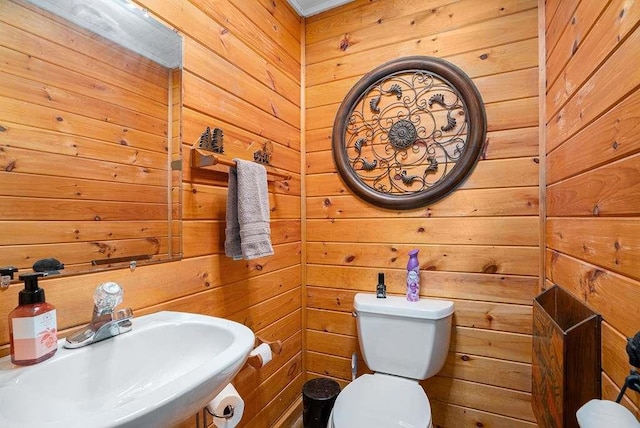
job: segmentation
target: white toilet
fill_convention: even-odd
[[[432,428],[430,402],[418,381],[431,377],[441,370],[448,355],[452,315],[454,311],[454,302],[434,299],[421,299],[417,302],[408,302],[405,297],[389,296],[385,299],[378,299],[375,294],[360,293],[355,296],[354,303],[360,346],[366,365],[376,373],[363,375],[352,382],[337,396],[327,428]]]

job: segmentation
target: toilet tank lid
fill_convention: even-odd
[[[416,302],[407,301],[405,296],[388,296],[382,299],[377,298],[375,294],[363,293],[357,293],[354,299],[354,308],[357,312],[361,312],[429,319],[441,319],[450,316],[454,311],[454,303],[446,300],[432,299],[422,298]]]

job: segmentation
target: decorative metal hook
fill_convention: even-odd
[[[263,143],[262,147],[263,148],[253,153],[254,161],[262,164],[270,164],[271,157],[273,153],[273,145],[270,141],[266,141],[268,142]]]
[[[218,128],[214,128],[213,133],[208,126],[200,137],[198,144],[198,148],[206,150],[217,153],[224,153],[223,142],[223,138],[224,134],[222,129]]]

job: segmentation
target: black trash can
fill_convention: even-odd
[[[340,392],[340,386],[336,381],[325,378],[316,378],[306,382],[303,386],[302,390],[303,396],[303,428],[326,428],[334,404],[337,397]]]

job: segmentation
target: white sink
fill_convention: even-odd
[[[33,366],[19,367],[12,364],[9,357],[0,359],[0,427],[39,428],[66,427],[168,427],[195,414],[219,393],[243,366],[254,344],[254,333],[246,326],[229,320],[201,315],[175,312],[160,312],[134,319],[132,331],[79,349],[64,349],[60,340],[57,353],[51,358]]]

